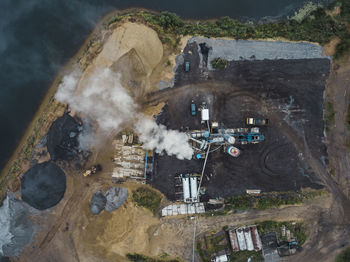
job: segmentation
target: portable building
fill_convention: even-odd
[[[244,229],[240,228],[236,230],[236,234],[238,241],[238,243],[240,250],[247,250],[247,247],[244,234]]]
[[[247,247],[247,250],[252,251],[254,250],[254,246],[253,244],[251,232],[249,227],[246,227],[244,230],[244,235]]]

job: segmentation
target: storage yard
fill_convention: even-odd
[[[201,112],[192,115],[191,104],[195,103],[197,110],[204,102],[208,107],[210,123],[216,122],[223,128],[229,129],[238,128],[250,128],[246,122],[246,117],[252,117],[270,120],[268,125],[259,127],[264,139],[261,143],[254,144],[250,143],[238,146],[241,152],[240,156],[236,158],[224,153],[222,147],[209,154],[202,185],[206,190],[208,198],[224,197],[245,193],[247,189],[258,189],[264,191],[280,191],[297,190],[304,187],[321,188],[319,181],[310,167],[304,160],[303,153],[298,150],[294,143],[293,138],[296,134],[301,140],[305,139],[310,151],[326,164],[326,148],[323,142],[323,97],[325,81],[328,75],[330,62],[328,58],[312,58],[308,59],[232,61],[227,65],[226,69],[210,71],[205,66],[205,59],[201,59],[200,47],[194,42],[187,45],[184,51],[185,60],[191,61],[192,69],[188,72],[178,65],[175,77],[175,85],[173,89],[161,92],[157,95],[150,96],[150,101],[155,101],[166,98],[167,105],[157,119],[161,123],[172,129],[178,129],[188,132],[192,130],[207,130],[207,123],[201,123]],[[155,155],[155,167],[152,184],[161,191],[171,200],[177,200],[175,176],[185,173],[201,173],[204,159],[184,161],[164,155]]]

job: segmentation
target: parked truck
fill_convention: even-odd
[[[268,125],[269,120],[268,119],[252,118],[246,118],[246,124],[249,125],[263,126]]]

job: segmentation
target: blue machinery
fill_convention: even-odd
[[[147,178],[148,173],[150,176],[150,181],[152,181],[153,175],[154,158],[154,154],[152,152],[151,164],[150,162],[148,166],[148,161],[150,158],[148,156],[148,150],[146,150],[145,158],[144,175],[144,179],[148,179]]]

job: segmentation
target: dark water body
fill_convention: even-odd
[[[225,16],[236,18],[243,18],[260,19],[265,17],[276,19],[292,13],[296,9],[305,4],[305,0],[176,0],[170,1],[162,0],[29,0],[0,0],[0,121],[1,125],[0,132],[0,170],[4,166],[33,116],[56,73],[74,54],[97,23],[104,15],[113,10],[131,7],[141,7],[160,11],[165,10],[175,12],[184,18],[203,19]],[[330,2],[321,0],[316,2]]]

